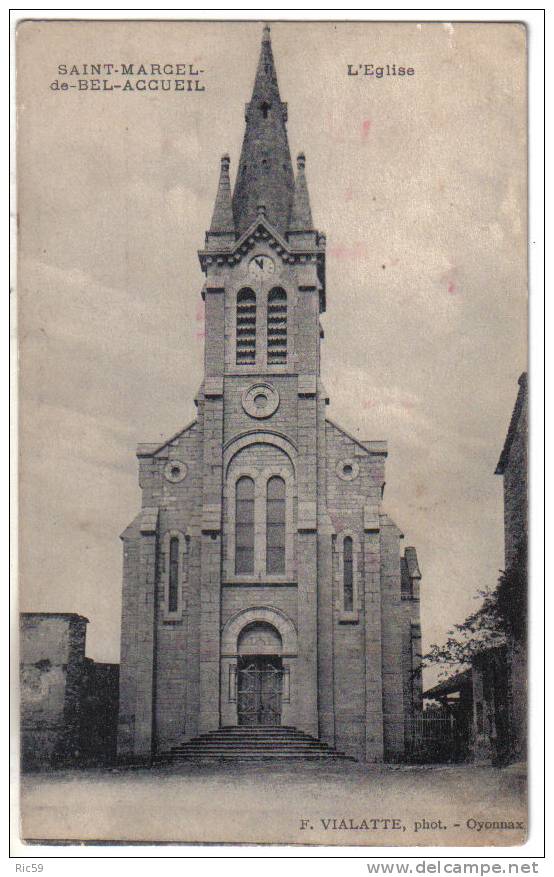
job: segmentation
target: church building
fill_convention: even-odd
[[[403,533],[382,509],[387,442],[354,438],[327,416],[328,399],[320,377],[321,316],[326,306],[325,266],[326,238],[313,224],[302,152],[293,170],[287,134],[287,105],[280,97],[269,32],[265,27],[235,183],[231,186],[229,156],[223,155],[212,221],[198,258],[204,275],[205,329],[204,379],[197,395],[197,418],[163,444],[139,444],[138,453],[142,509],[122,535],[124,550],[118,751],[121,760],[148,759],[217,733],[219,740],[242,730],[275,747],[275,732],[288,730],[360,761],[401,761],[421,707],[419,597],[420,574],[415,548],[402,548]],[[351,333],[365,330],[353,320]]]

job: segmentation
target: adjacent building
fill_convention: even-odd
[[[106,762],[114,759],[118,708],[118,665],[97,663],[85,656],[87,619],[75,613],[27,613],[20,614],[20,724],[21,762],[24,769],[43,768],[71,763]]]
[[[527,639],[526,634],[527,592],[528,490],[527,446],[528,442],[528,394],[527,373],[519,377],[519,389],[505,441],[495,473],[503,476],[504,501],[505,567],[495,594],[502,623],[503,644],[477,652],[471,660],[470,669],[449,678],[425,692],[425,698],[441,703],[443,716],[451,716],[461,731],[451,737],[467,737],[467,754],[479,761],[490,761],[501,764],[511,760],[526,759],[527,735]],[[451,746],[446,757],[452,757],[453,751]]]
[[[519,389],[506,438],[495,473],[503,477],[504,499],[505,573],[510,590],[508,597],[513,605],[512,615],[515,623],[510,626],[507,643],[508,685],[508,722],[510,738],[509,747],[511,757],[525,759],[527,746],[528,673],[527,658],[527,556],[528,534],[528,384],[527,373],[523,372],[519,379]]]
[[[21,747],[22,763],[27,766],[56,763],[75,756],[79,749],[81,688],[85,662],[86,617],[73,613],[22,613],[20,617],[20,683]]]

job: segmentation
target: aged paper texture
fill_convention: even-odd
[[[17,29],[18,305],[20,368],[21,837],[27,841],[122,841],[409,846],[518,846],[527,837],[526,768],[527,311],[526,218],[526,32],[518,23],[83,21],[24,21]]]

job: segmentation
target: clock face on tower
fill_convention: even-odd
[[[263,255],[259,255],[252,258],[249,263],[248,269],[251,276],[256,279],[262,279],[273,274],[275,270],[275,263],[269,256]]]

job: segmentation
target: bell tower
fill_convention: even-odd
[[[319,315],[325,306],[325,237],[313,227],[303,152],[298,157],[294,176],[287,134],[287,106],[280,97],[268,26],[264,28],[261,49],[251,100],[246,104],[246,125],[235,185],[231,191],[229,155],[223,155],[212,221],[199,257],[205,276],[205,374],[198,412],[204,423],[204,509],[202,566],[206,577],[203,622],[207,627],[202,640],[213,642],[213,654],[201,656],[200,678],[201,730],[207,730],[216,723],[217,702],[203,694],[202,685],[210,687],[217,664],[217,586],[208,570],[217,566],[216,553],[221,550],[221,608],[241,594],[255,603],[265,599],[277,605],[287,592],[271,593],[274,587],[290,588],[298,607],[298,654],[295,658],[295,682],[305,694],[296,724],[307,732],[317,734],[317,520],[318,448],[323,440],[325,402],[319,385],[320,335]],[[258,491],[267,491],[267,472],[281,470],[286,474],[288,514],[284,544],[272,546],[271,539],[278,539],[265,518],[264,497],[256,501],[256,529],[251,559],[241,568],[237,552],[246,558],[249,546],[239,544],[243,534],[236,520],[235,471],[247,467]],[[280,549],[287,560],[280,568],[274,559]]]
[[[198,253],[206,279],[203,295],[205,301],[213,288],[224,290],[224,338],[212,307],[206,309],[206,375],[243,373],[292,373],[316,376],[319,372],[319,313],[325,309],[325,236],[314,228],[305,171],[306,159],[302,152],[297,156],[295,177],[291,160],[286,127],[288,106],[280,97],[270,38],[270,28],[266,25],[251,100],[246,105],[244,138],[233,192],[231,188],[229,154],[222,155],[219,182],[210,228],[206,233],[204,249]],[[219,369],[215,361],[219,356]]]

